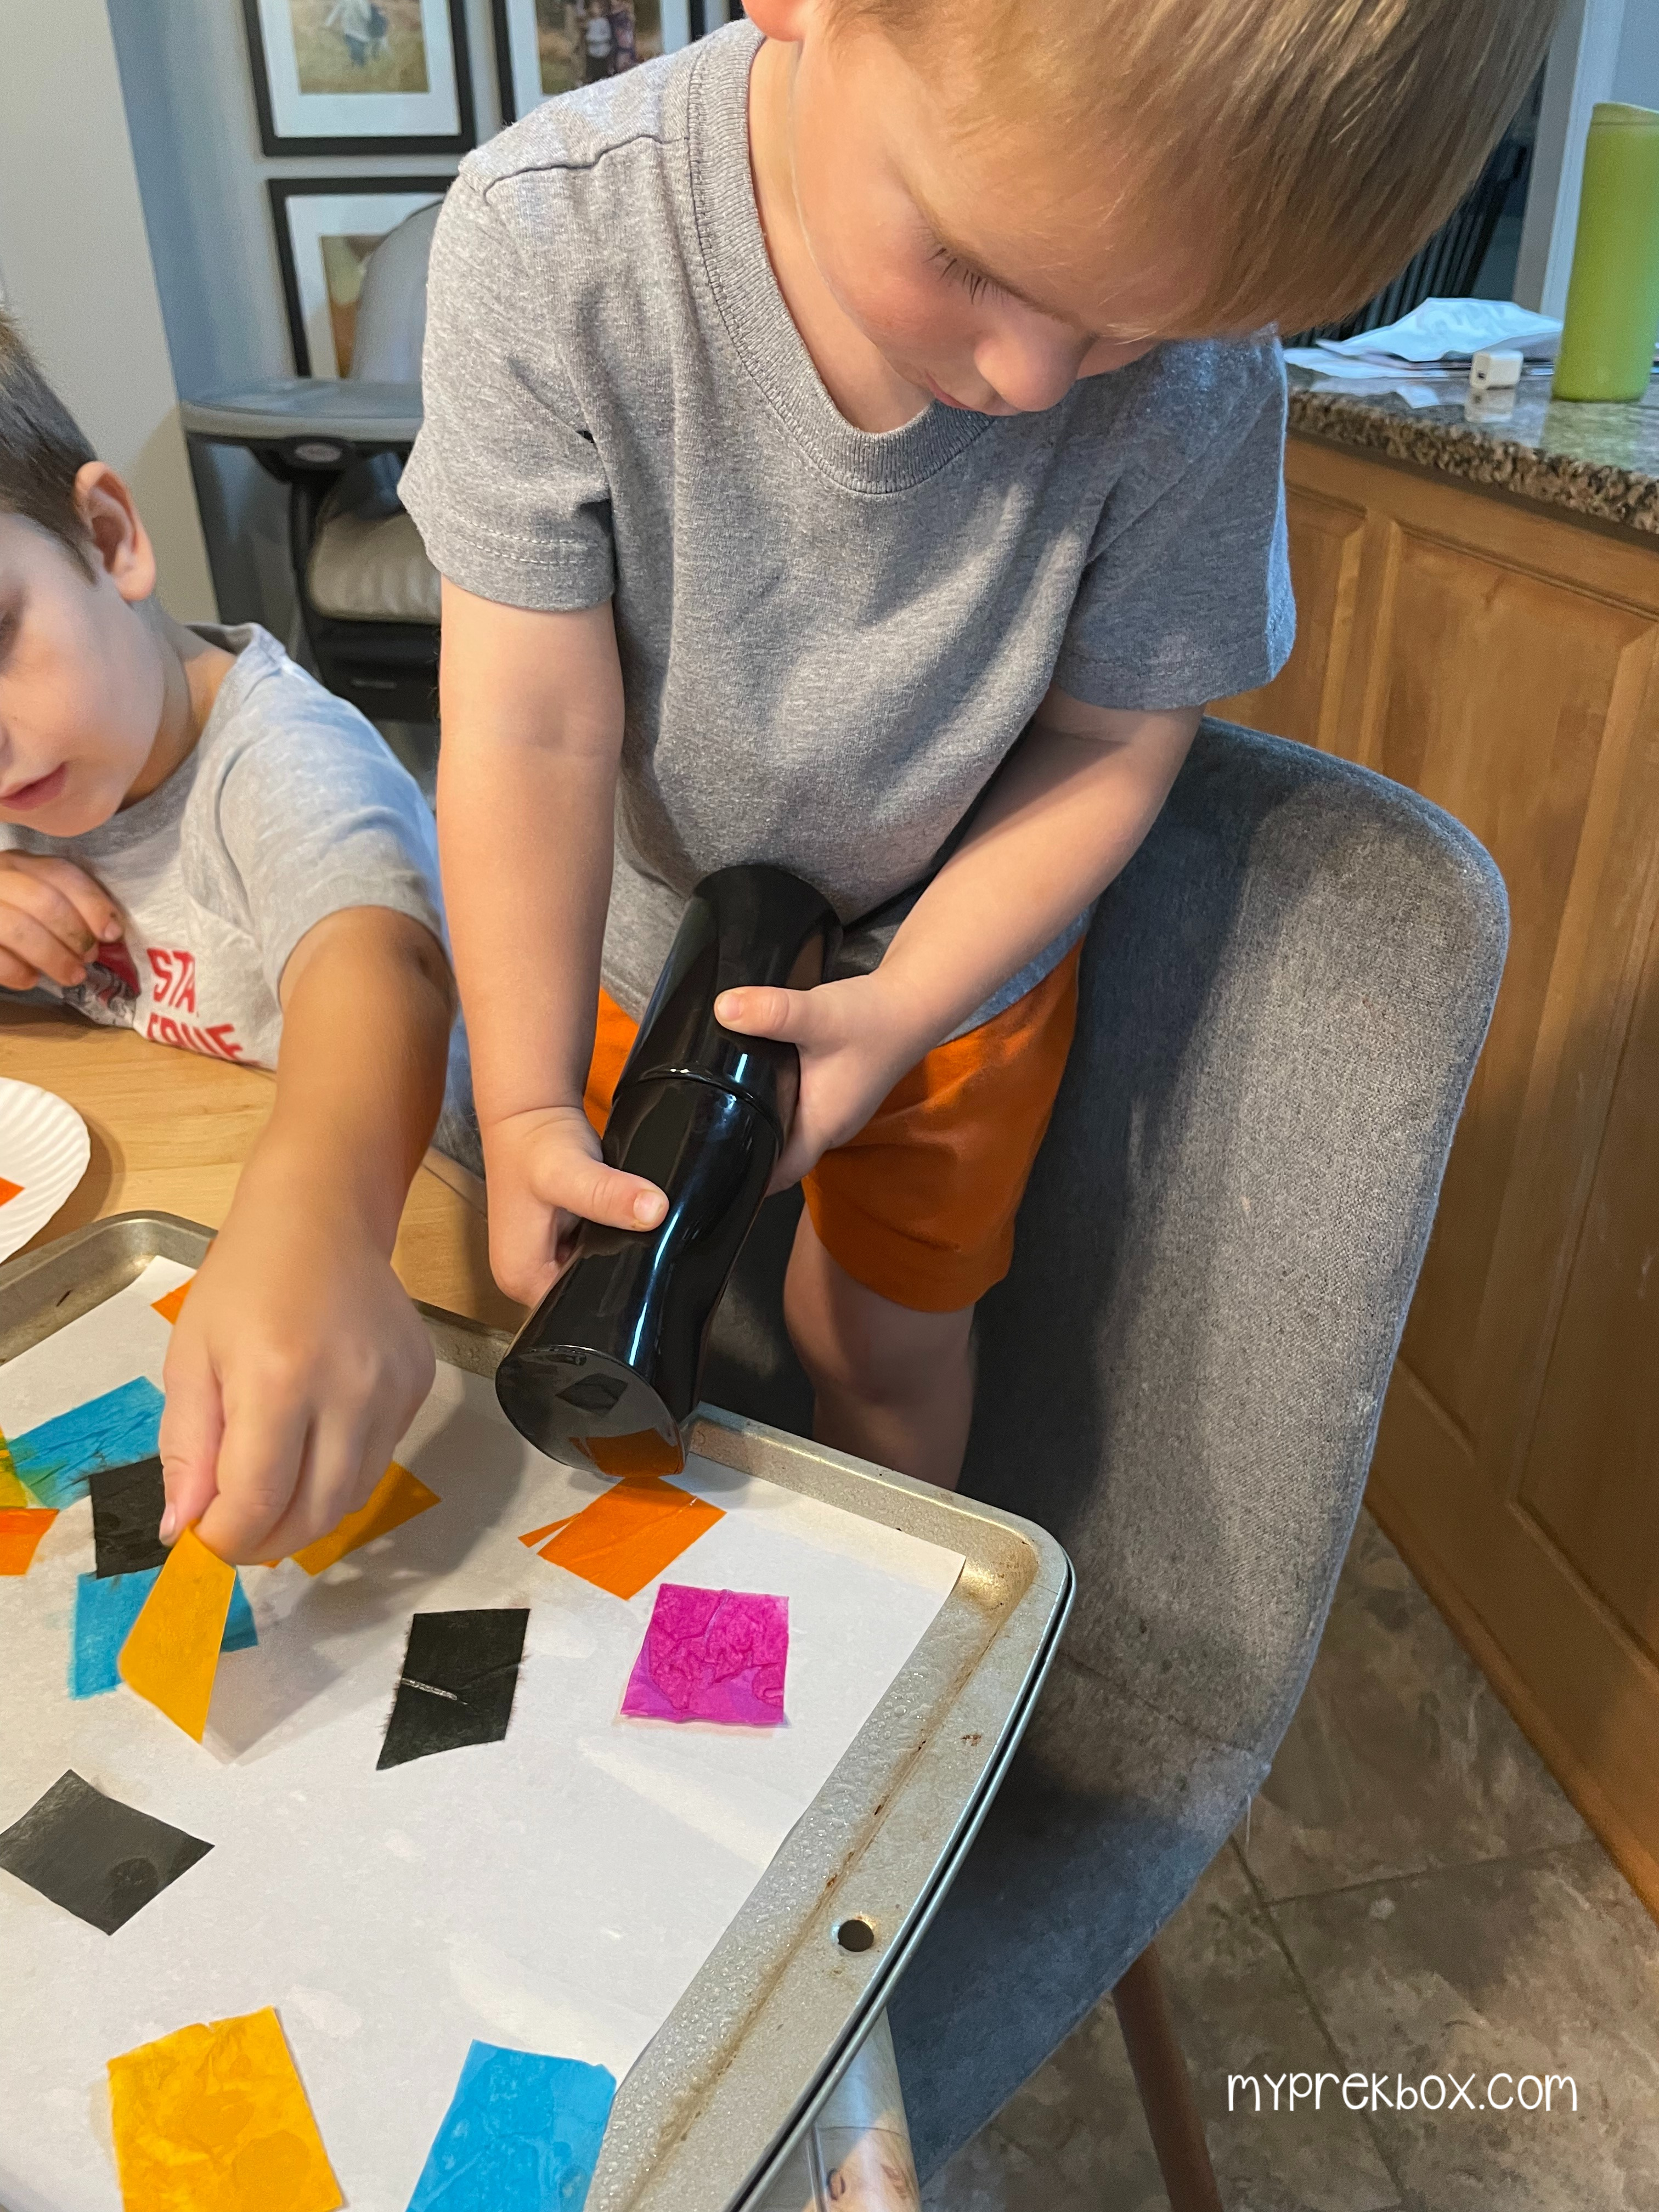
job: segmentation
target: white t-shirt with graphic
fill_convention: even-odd
[[[0,848],[68,858],[100,882],[122,913],[124,939],[100,950],[85,982],[70,989],[47,983],[43,993],[99,1024],[131,1027],[152,1042],[274,1068],[283,1026],[278,989],[287,960],[308,930],[333,913],[355,907],[384,907],[421,921],[447,948],[434,821],[417,787],[363,715],[303,672],[263,628],[196,625],[198,635],[234,653],[197,746],[158,789],[80,836],[54,839],[17,823],[0,823]],[[465,1040],[459,1025],[451,1047],[448,1096],[435,1143],[469,1166],[478,1167]]]

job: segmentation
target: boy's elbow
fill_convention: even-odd
[[[295,994],[337,976],[354,992],[396,996],[413,1008],[417,1007],[447,1032],[458,1008],[457,989],[448,957],[433,930],[416,917],[389,908],[368,906],[337,911],[313,927],[291,954],[283,975],[280,995],[285,1015],[292,1012]]]
[[[410,917],[397,915],[390,918],[404,926],[398,933],[400,954],[414,976],[433,994],[440,1006],[446,1026],[453,1020],[459,1004],[456,983],[448,955],[428,927]]]

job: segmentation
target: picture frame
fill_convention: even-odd
[[[725,18],[726,0],[492,0],[494,39],[503,124],[520,119],[544,100],[603,76],[614,74],[629,44],[638,62],[679,49]],[[610,23],[609,46],[599,40],[590,62],[585,28],[597,14]],[[624,14],[633,18],[631,42],[623,27]]]
[[[465,0],[242,0],[261,143],[266,155],[306,157],[385,154],[462,154],[477,143]]]
[[[356,302],[368,256],[382,237],[416,210],[442,198],[453,179],[449,175],[272,179],[268,185],[296,375],[336,379],[348,374]]]

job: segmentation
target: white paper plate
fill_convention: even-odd
[[[83,1119],[64,1099],[39,1087],[16,1080],[0,1079],[0,1261],[16,1251],[51,1219],[78,1185],[88,1164],[91,1142]],[[18,1186],[15,1194],[6,1195],[6,1186]]]

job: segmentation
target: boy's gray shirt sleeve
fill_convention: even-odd
[[[1247,347],[1164,349],[1178,359],[1184,405],[1167,415],[1152,409],[1135,447],[1138,459],[1112,489],[1095,533],[1054,672],[1061,690],[1098,707],[1150,711],[1186,708],[1268,683],[1284,664],[1294,636],[1295,611],[1288,563],[1283,477],[1285,391],[1282,359],[1275,343]],[[1146,387],[1146,403],[1162,398],[1155,383]]]
[[[446,949],[447,937],[439,896],[435,829],[417,787],[372,729],[347,708],[337,714],[294,713],[310,702],[302,696],[258,702],[265,714],[249,713],[241,743],[228,746],[213,790],[199,795],[213,805],[219,847],[235,872],[261,969],[274,998],[292,952],[312,927],[340,910],[384,908],[420,921]],[[286,692],[301,690],[279,677],[270,680]]]
[[[611,595],[614,581],[609,483],[562,361],[550,314],[539,299],[545,273],[526,269],[507,223],[491,208],[483,184],[464,169],[451,188],[434,230],[428,277],[428,313],[422,366],[424,422],[400,482],[400,495],[439,573],[463,588],[494,602],[539,611],[570,611],[598,605]]]

